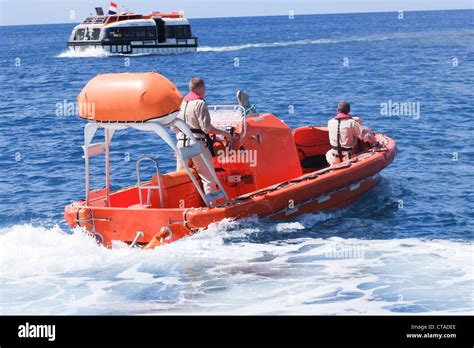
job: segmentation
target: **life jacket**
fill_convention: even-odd
[[[196,93],[192,91],[185,96],[184,101],[189,102],[189,101],[198,100],[204,100],[204,98]]]
[[[343,159],[343,151],[348,152],[349,152],[349,159],[352,155],[353,148],[346,148],[341,146],[340,139],[340,132],[341,120],[349,119],[353,119],[350,115],[343,113],[339,113],[333,118],[338,121],[337,140],[337,147],[331,146],[332,149],[337,151],[338,155],[337,156],[342,163]]]
[[[209,135],[200,129],[198,128],[190,128],[191,132],[195,134],[199,134],[204,136],[204,138],[196,139],[199,140],[204,140],[206,144],[207,147],[211,153],[212,157],[215,157],[214,146],[213,147],[214,142]],[[186,104],[185,103],[183,114],[185,124],[186,122],[186,110],[189,102],[195,100],[204,100],[204,98],[198,94],[192,91],[191,91],[185,96],[184,100]],[[183,140],[183,145],[186,146],[187,138],[185,134],[183,133],[184,138],[179,140]]]
[[[353,118],[349,115],[344,113],[339,113],[333,118],[337,120],[347,119],[351,119]]]

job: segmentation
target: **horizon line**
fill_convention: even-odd
[[[335,12],[313,13],[304,13],[294,14],[294,19],[298,16],[327,15],[336,15],[357,14],[380,13],[396,13],[400,11],[407,12],[425,12],[448,11],[474,11],[474,8],[450,8],[446,9],[407,10],[383,11],[363,11],[341,12]],[[229,16],[195,17],[185,17],[188,19],[216,19],[239,18],[268,17],[288,17],[288,14],[280,15],[259,15],[237,16]],[[43,25],[68,24],[79,24],[82,22],[53,22],[51,23],[37,23],[15,24],[1,24],[0,22],[0,27],[19,26]]]

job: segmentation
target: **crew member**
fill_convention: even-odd
[[[349,115],[350,111],[350,103],[344,100],[339,102],[337,110],[338,114],[328,122],[329,137],[331,148],[326,154],[326,160],[331,166],[348,160],[353,156],[354,148],[358,139],[368,143],[373,146],[379,145],[372,131],[367,127],[362,126],[357,120]]]
[[[205,81],[201,78],[192,78],[189,83],[189,92],[183,100],[178,117],[188,124],[195,137],[201,144],[202,152],[210,164],[213,165],[212,150],[212,142],[209,134],[221,134],[227,141],[231,138],[230,134],[216,128],[211,125],[211,119],[207,105],[204,99],[206,90]],[[206,194],[217,189],[216,184],[213,178],[210,171],[201,157],[197,156],[192,159],[185,159],[188,166],[193,165],[200,177]],[[179,148],[190,145],[190,139],[183,133],[178,130],[177,135],[178,142],[177,145]],[[184,169],[182,164],[177,158],[177,171]]]

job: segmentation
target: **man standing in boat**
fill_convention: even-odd
[[[179,116],[183,121],[189,125],[196,139],[201,142],[202,152],[211,165],[213,164],[213,145],[209,133],[222,135],[226,140],[230,140],[232,136],[228,133],[212,126],[209,112],[206,101],[204,99],[206,90],[205,81],[201,78],[192,78],[189,83],[189,88],[190,92],[184,98],[181,105]],[[186,159],[188,166],[194,166],[200,177],[203,184],[203,188],[206,194],[216,190],[216,184],[208,168],[200,157],[196,157],[192,159]],[[178,142],[177,147],[189,146],[190,139],[183,133],[178,131],[177,136]],[[177,159],[177,171],[184,169],[182,163]]]
[[[329,137],[331,148],[326,154],[326,160],[331,166],[349,160],[353,155],[354,147],[357,143],[358,139],[368,143],[373,146],[379,145],[372,131],[367,127],[361,126],[359,119],[353,118],[349,115],[350,111],[350,106],[349,102],[343,100],[339,102],[337,110],[338,114],[328,122]]]

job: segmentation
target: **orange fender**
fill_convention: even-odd
[[[73,204],[70,205],[66,206],[64,216],[67,223],[73,228],[78,227],[76,226],[82,227],[90,232],[93,229],[92,210],[88,208],[78,207]]]
[[[163,244],[165,239],[171,236],[172,232],[170,228],[165,226],[160,229],[160,233],[159,231],[143,249],[154,249],[154,248]]]

